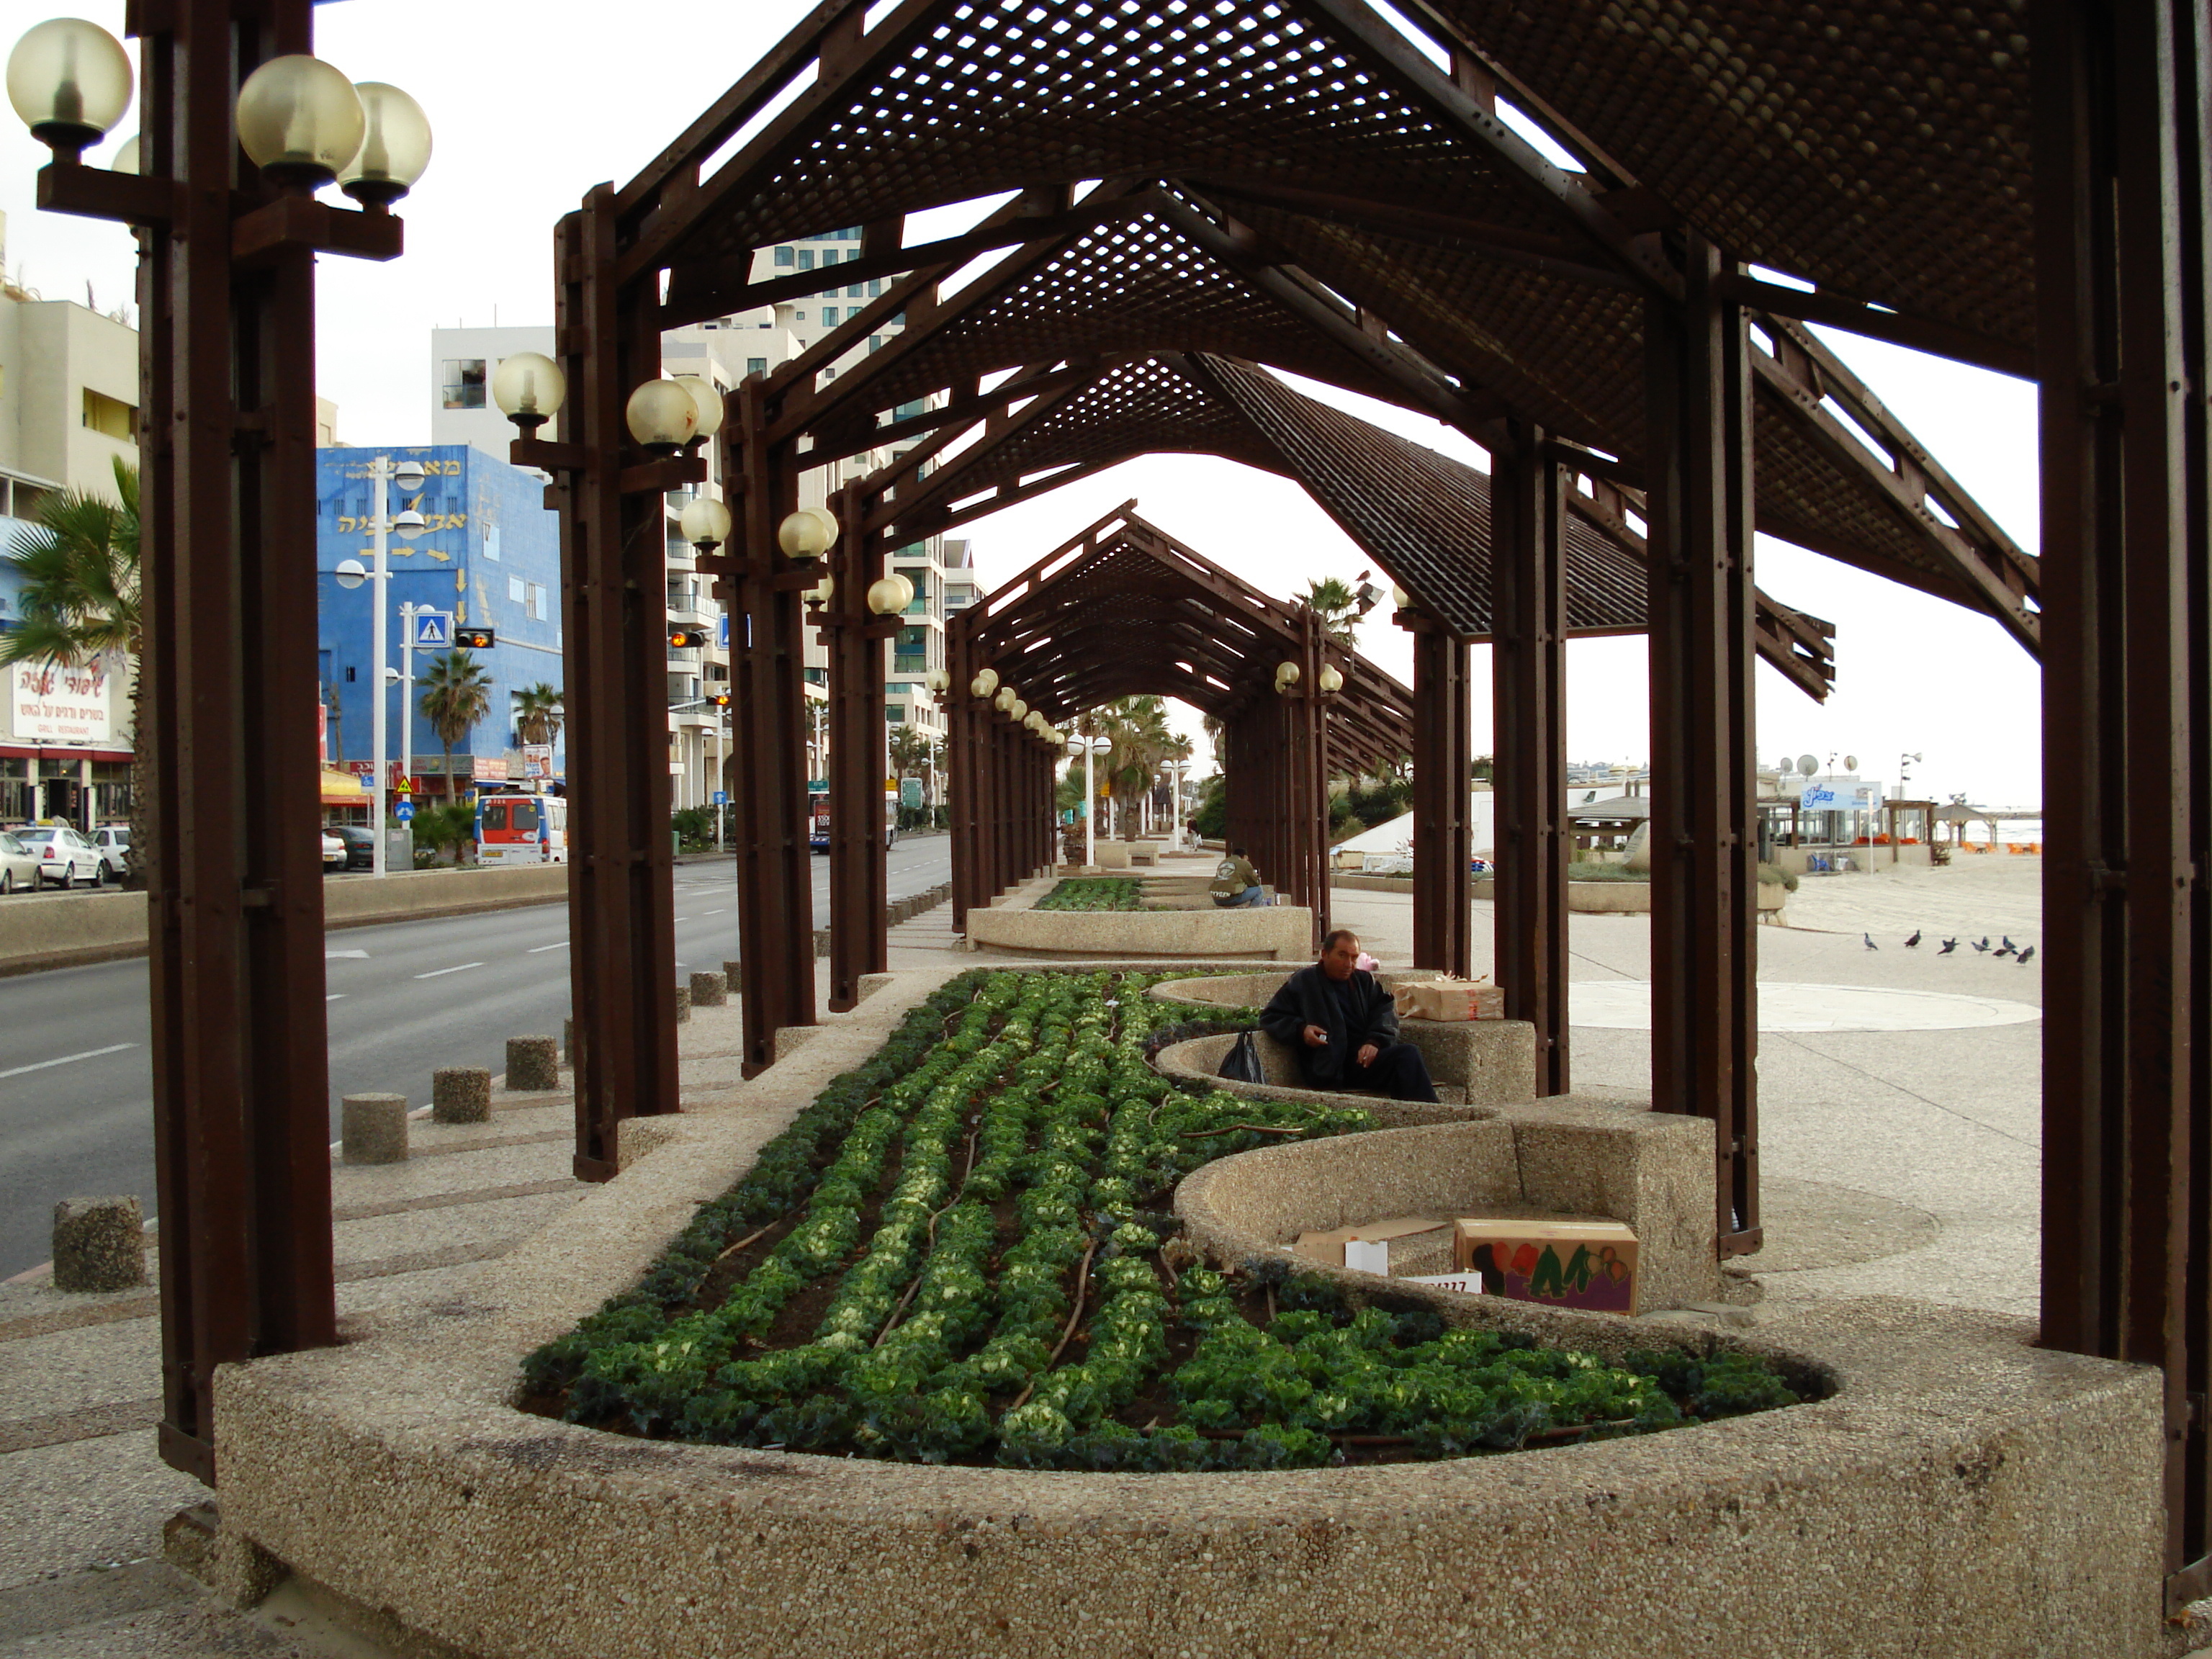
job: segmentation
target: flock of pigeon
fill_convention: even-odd
[[[2019,963],[2025,964],[2034,957],[2037,948],[2032,945],[2023,947],[2018,946],[2007,936],[2001,936],[2001,944],[1993,950],[1987,935],[1972,943],[1972,947],[1977,953],[1991,953],[1997,958],[2014,957]],[[1960,942],[1957,938],[1942,939],[1936,955],[1952,954]],[[1917,948],[1922,944],[1923,933],[1917,931],[1903,943],[1905,948]],[[1862,934],[1865,946],[1870,951],[1880,948],[1869,934]]]

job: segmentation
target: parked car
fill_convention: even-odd
[[[321,835],[323,866],[325,872],[343,868],[347,859],[346,844],[338,836],[325,829]]]
[[[15,832],[17,839],[38,854],[40,880],[68,888],[81,884],[97,887],[101,881],[104,866],[99,849],[83,836],[70,827],[56,825],[33,825]]]
[[[126,874],[131,847],[131,827],[127,824],[100,825],[88,837],[101,854],[104,878],[120,882]]]
[[[373,870],[374,866],[374,836],[368,828],[357,826],[337,826],[326,832],[338,837],[345,846],[344,868],[348,870]]]
[[[0,831],[0,895],[27,889],[35,891],[40,882],[40,860],[38,851],[24,843],[14,832]]]

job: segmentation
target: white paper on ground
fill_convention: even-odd
[[[1344,1246],[1344,1265],[1347,1269],[1386,1276],[1389,1273],[1389,1245],[1387,1241],[1372,1241],[1354,1239],[1346,1241]]]
[[[1483,1294],[1481,1277],[1479,1273],[1459,1273],[1401,1276],[1407,1282],[1425,1284],[1470,1294]]]

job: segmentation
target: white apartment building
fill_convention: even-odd
[[[670,769],[677,807],[709,805],[716,788],[730,789],[728,716],[710,700],[731,689],[726,621],[676,522],[691,495],[678,491],[666,497],[668,622],[703,628],[715,642],[703,650],[670,648],[668,667]],[[663,337],[663,374],[698,375],[725,390],[793,359],[884,289],[883,279],[829,286],[820,294],[669,331]],[[503,458],[514,430],[489,398],[490,379],[502,358],[526,350],[553,354],[550,326],[435,329],[432,335],[433,443],[470,443]],[[916,582],[910,627],[886,646],[886,720],[923,726],[941,738],[944,721],[921,684],[927,671],[945,663],[940,538],[898,550],[892,565]],[[829,269],[859,257],[859,232],[853,228],[757,250],[754,277]],[[805,650],[811,778],[827,776],[822,731],[828,694],[828,653],[811,631]],[[822,505],[830,492],[885,465],[903,451],[885,447],[802,474],[801,505]],[[842,370],[896,333],[896,321],[852,349],[832,368]],[[721,496],[721,481],[711,472],[703,493]]]

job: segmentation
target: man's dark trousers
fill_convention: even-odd
[[[1438,1098],[1419,1048],[1409,1042],[1399,1042],[1381,1048],[1371,1065],[1361,1066],[1355,1055],[1346,1057],[1346,1075],[1341,1082],[1316,1081],[1308,1073],[1309,1086],[1330,1091],[1343,1089],[1378,1091],[1398,1101],[1436,1103]]]

